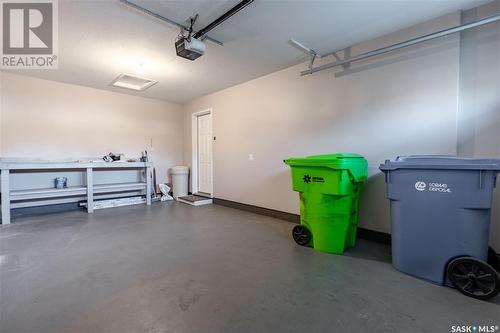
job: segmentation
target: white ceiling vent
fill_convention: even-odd
[[[134,90],[137,91],[144,91],[159,82],[150,79],[143,78],[127,74],[121,74],[110,84],[116,87]]]

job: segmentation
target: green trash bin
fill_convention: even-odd
[[[359,199],[364,183],[367,178],[367,160],[358,154],[329,154],[327,155],[319,155],[302,158],[291,158],[284,161],[291,169],[293,190],[300,193],[301,224],[293,229],[293,238],[299,244],[305,246],[311,245],[316,250],[329,253],[342,254],[346,249],[355,245],[359,208]]]

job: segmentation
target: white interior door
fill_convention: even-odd
[[[198,135],[197,144],[198,149],[197,150],[198,154],[197,158],[198,162],[198,192],[211,195],[212,193],[212,118],[211,114],[206,114],[197,117],[197,131]]]

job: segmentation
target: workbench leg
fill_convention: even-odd
[[[1,208],[2,220],[2,224],[10,224],[10,192],[9,177],[10,171],[8,170],[1,170]]]
[[[148,206],[151,205],[152,184],[151,177],[151,167],[147,167],[146,170],[146,203]]]
[[[94,194],[93,189],[93,169],[91,168],[87,168],[86,171],[87,171],[86,175],[87,191],[87,212],[89,213],[93,213],[94,209],[94,205],[93,194]]]

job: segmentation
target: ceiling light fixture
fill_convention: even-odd
[[[111,84],[112,86],[137,91],[144,91],[159,82],[154,80],[153,80],[132,75],[128,74],[120,74]]]

